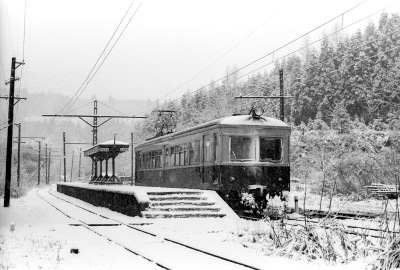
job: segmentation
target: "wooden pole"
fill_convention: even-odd
[[[70,182],[72,182],[73,170],[73,164],[74,154],[74,150],[72,153],[71,169],[71,173]]]
[[[41,154],[41,141],[38,141],[39,145],[38,160],[38,185],[40,185],[40,170],[41,164],[40,166]]]
[[[7,141],[6,164],[5,180],[4,201],[4,207],[8,207],[10,202],[11,186],[11,177],[12,155],[12,148],[13,126],[13,118],[14,96],[14,90],[15,70],[16,58],[14,57],[12,59],[11,70],[10,89],[9,96],[9,100],[8,123]]]
[[[134,158],[133,141],[133,131],[131,134],[131,186],[135,185],[134,184]]]

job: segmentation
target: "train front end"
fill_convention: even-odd
[[[253,114],[230,118],[225,122],[221,122],[221,162],[219,168],[219,185],[220,187],[219,192],[230,204],[234,208],[241,208],[242,198],[244,192],[252,194],[255,200],[256,206],[265,207],[268,198],[279,196],[285,200],[285,193],[290,191],[290,136],[291,128],[285,123],[276,119]]]

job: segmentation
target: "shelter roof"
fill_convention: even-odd
[[[106,153],[114,153],[111,155],[117,156],[119,153],[127,151],[129,148],[129,143],[127,143],[119,141],[115,141],[115,144],[113,139],[105,142],[99,143],[86,150],[84,150],[84,156],[90,156],[103,155]]]

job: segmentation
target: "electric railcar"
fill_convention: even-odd
[[[136,185],[180,188],[207,189],[215,190],[235,208],[240,200],[240,193],[252,189],[257,189],[259,196],[254,196],[265,200],[265,195],[276,196],[290,190],[290,171],[289,148],[291,128],[285,123],[276,119],[262,116],[263,110],[259,108],[254,108],[250,115],[239,115],[222,118],[174,133],[152,139],[135,146],[136,161],[135,172],[135,179]]]

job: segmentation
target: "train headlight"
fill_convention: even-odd
[[[254,106],[253,113],[253,118],[259,118],[263,115],[264,111],[263,107],[261,106],[256,106],[255,108]]]

